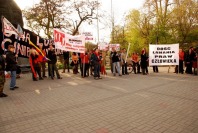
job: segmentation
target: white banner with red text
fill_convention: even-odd
[[[58,49],[66,51],[81,53],[84,53],[85,51],[85,36],[83,35],[74,36],[67,34],[62,31],[58,29],[54,29],[54,39],[55,49]]]

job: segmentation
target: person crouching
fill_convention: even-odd
[[[38,73],[39,79],[39,80],[43,80],[43,78],[41,76],[41,69],[39,63],[39,54],[33,47],[30,51],[30,53],[29,60],[32,72],[32,77],[33,81],[38,81],[37,75]]]

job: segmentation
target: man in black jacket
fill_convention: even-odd
[[[49,47],[50,48],[48,52],[48,57],[50,61],[49,60],[50,74],[51,78],[54,79],[54,76],[53,69],[56,73],[57,79],[63,79],[61,78],[56,65],[57,60],[57,56],[56,55],[55,50],[51,44]]]
[[[112,53],[111,53],[113,68],[113,75],[116,76],[116,68],[120,77],[121,75],[122,77],[120,70],[120,54],[114,49],[116,48],[112,48]]]
[[[9,45],[8,48],[8,52],[6,54],[6,63],[7,63],[6,67],[6,71],[10,71],[11,75],[10,88],[10,90],[15,90],[13,89],[20,88],[16,86],[16,75],[17,67],[17,63],[16,59],[17,55],[14,54],[14,47],[13,45]]]

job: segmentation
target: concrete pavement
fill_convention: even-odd
[[[22,75],[22,78],[17,80],[17,83],[20,88],[11,92],[8,88],[9,80],[6,83],[5,88],[5,92],[9,97],[0,99],[0,133],[198,133],[198,76],[174,74],[175,73],[167,73],[167,68],[159,68],[160,73],[151,73],[146,76],[132,74],[120,77],[113,77],[110,73],[101,80],[94,80],[93,77],[81,78],[80,74],[76,75],[69,73],[62,74],[63,79],[59,80],[58,79],[52,80],[47,78],[42,81],[33,82],[31,79],[31,74],[26,74]]]

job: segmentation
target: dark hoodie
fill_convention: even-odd
[[[6,63],[7,63],[6,67],[6,71],[16,71],[17,69],[17,65],[16,58],[14,53],[10,51],[9,50],[6,54]]]

